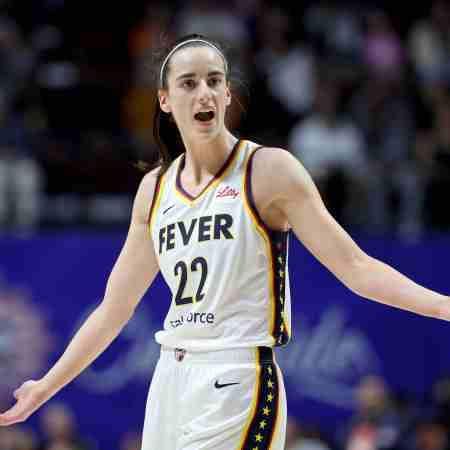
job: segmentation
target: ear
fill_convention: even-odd
[[[231,103],[231,91],[228,85],[226,88],[226,94],[225,92],[226,100],[226,106],[229,106]]]
[[[166,90],[162,89],[158,90],[158,97],[161,110],[167,113],[171,113],[170,102],[169,104],[168,94]]]

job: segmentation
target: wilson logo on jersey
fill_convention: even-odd
[[[195,218],[188,222],[178,222],[169,224],[159,229],[159,254],[163,253],[162,252],[189,245],[194,238],[198,242],[213,240],[228,239],[234,239],[231,230],[233,223],[233,217],[228,214],[217,214]]]
[[[225,186],[225,187],[219,189],[217,192],[216,198],[230,197],[234,199],[239,195],[239,191],[229,186]]]

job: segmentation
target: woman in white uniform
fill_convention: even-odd
[[[0,416],[0,426],[23,421],[84,369],[109,345],[129,320],[138,303],[160,269],[172,292],[172,302],[162,329],[154,336],[161,345],[161,356],[154,373],[147,404],[143,437],[143,450],[197,450],[201,449],[284,450],[286,419],[286,400],[282,376],[274,356],[274,348],[289,343],[291,326],[289,283],[287,267],[288,229],[346,286],[360,296],[429,317],[450,320],[450,298],[418,285],[389,266],[365,254],[328,213],[310,177],[300,163],[285,150],[265,147],[236,137],[225,126],[225,113],[231,101],[228,60],[218,44],[202,36],[190,35],[176,42],[164,52],[158,66],[158,104],[153,130],[161,152],[160,167],[145,175],[136,194],[128,236],[107,283],[104,299],[84,323],[58,361],[42,379],[28,381],[15,391],[16,404]]]

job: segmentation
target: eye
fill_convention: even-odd
[[[208,81],[209,86],[212,87],[218,86],[221,82],[222,81],[221,78],[215,77],[211,78]]]
[[[193,89],[195,86],[195,81],[192,79],[187,79],[182,82],[182,87],[189,89]]]

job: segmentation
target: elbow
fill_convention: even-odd
[[[368,255],[362,252],[358,256],[354,257],[350,264],[347,267],[345,273],[341,279],[342,282],[352,291],[359,296],[367,298],[373,298],[374,285],[371,281],[371,275],[372,271],[371,269],[374,260]]]
[[[116,301],[109,301],[106,297],[98,307],[101,310],[107,319],[108,323],[110,323],[112,327],[120,330],[127,324],[132,317],[134,313],[134,308],[129,307],[126,303],[121,304],[120,302]]]

